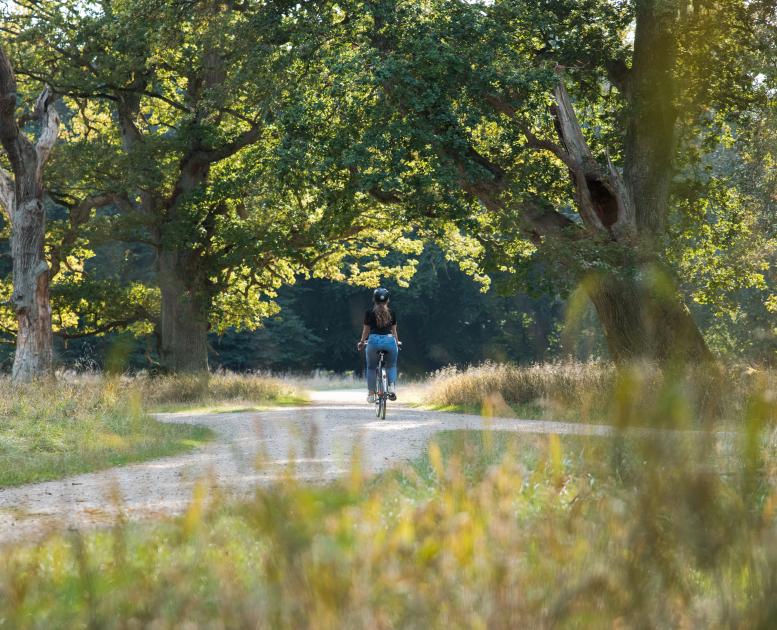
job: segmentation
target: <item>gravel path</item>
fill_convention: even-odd
[[[387,421],[376,420],[372,407],[363,403],[363,391],[340,390],[314,393],[311,406],[256,412],[202,414],[183,413],[159,414],[162,421],[195,423],[212,428],[217,438],[201,449],[182,455],[71,477],[61,480],[0,489],[0,544],[32,539],[59,528],[80,528],[110,524],[120,511],[130,520],[179,514],[190,501],[195,483],[200,480],[211,481],[234,493],[247,493],[257,484],[279,479],[291,471],[300,480],[325,481],[349,472],[354,446],[360,447],[363,470],[375,473],[419,456],[433,433],[448,429],[490,429],[532,433],[585,434],[605,435],[611,432],[610,427],[542,421],[496,419],[407,408],[390,404]]]

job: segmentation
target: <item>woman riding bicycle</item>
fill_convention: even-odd
[[[397,359],[399,343],[396,318],[394,311],[388,306],[389,300],[389,291],[384,288],[377,288],[373,294],[373,307],[367,310],[365,314],[362,334],[357,346],[360,351],[366,346],[368,402],[374,403],[376,392],[376,369],[378,361],[378,352],[382,350],[386,351],[387,381],[388,379],[387,393],[390,400],[396,400]]]

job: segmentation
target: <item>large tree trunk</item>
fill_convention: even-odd
[[[636,24],[632,68],[621,86],[630,108],[626,132],[623,176],[610,164],[608,174],[595,173],[589,177],[588,186],[590,206],[616,241],[636,251],[636,269],[626,270],[625,277],[610,277],[591,284],[589,293],[601,320],[613,359],[620,360],[645,357],[662,361],[711,361],[713,357],[670,275],[659,270],[659,244],[665,229],[665,218],[669,207],[674,153],[676,148],[675,127],[677,116],[673,75],[676,62],[675,10],[657,0],[639,0],[636,4]]]
[[[207,338],[208,330],[207,301],[204,297],[206,288],[196,286],[199,274],[182,264],[176,253],[162,250],[159,254],[159,279],[161,294],[160,357],[164,369],[171,372],[204,372],[208,370],[208,349]]]
[[[12,227],[11,244],[13,263],[13,290],[11,302],[17,317],[18,326],[12,376],[16,381],[26,381],[51,374],[53,362],[53,343],[51,310],[49,300],[49,268],[44,257],[44,247],[46,215],[41,198],[33,198],[18,202],[12,216]]]
[[[705,362],[714,360],[688,310],[677,295],[672,284],[662,278],[658,279],[648,272],[641,278],[619,278],[611,275],[587,278],[585,282],[585,288],[596,310],[604,332],[611,358],[617,362],[646,358],[656,360],[664,364],[679,361]]]
[[[49,268],[44,255],[46,220],[42,179],[43,166],[56,140],[60,121],[53,107],[54,97],[47,88],[37,100],[33,116],[41,121],[41,133],[35,145],[21,132],[15,117],[17,93],[15,77],[5,53],[0,47],[0,140],[8,155],[14,177],[0,169],[0,203],[5,209],[11,225],[11,243],[13,266],[13,291],[10,302],[17,316],[18,327],[13,372],[14,381],[27,381],[52,374],[53,346],[49,297]]]
[[[675,112],[672,73],[675,61],[675,47],[672,29],[673,14],[654,0],[640,0],[637,4],[637,21],[633,62],[625,93],[630,105],[623,175],[609,161],[605,169],[596,162],[582,132],[562,77],[555,91],[555,115],[560,145],[553,148],[570,169],[578,209],[586,231],[597,239],[618,244],[624,251],[631,250],[632,254],[624,257],[624,267],[611,275],[587,280],[586,288],[600,318],[612,358],[618,361],[645,358],[661,361],[707,361],[713,358],[702,335],[683,302],[676,285],[669,274],[661,272],[659,243],[663,235],[666,215],[669,205],[675,146]]]

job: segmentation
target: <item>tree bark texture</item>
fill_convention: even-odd
[[[197,274],[183,265],[175,251],[164,250],[159,253],[158,265],[161,294],[160,357],[163,368],[171,372],[206,372],[208,368],[208,347],[207,343],[208,323],[208,304],[196,285]]]
[[[12,174],[0,170],[0,202],[4,207],[11,226],[11,244],[13,267],[13,291],[10,302],[16,314],[18,327],[12,376],[15,381],[26,381],[51,375],[53,363],[53,341],[49,289],[50,275],[44,252],[46,221],[42,175],[43,167],[57,138],[59,120],[53,105],[53,94],[46,88],[35,104],[34,117],[40,120],[42,130],[35,145],[23,134],[16,121],[15,115],[17,92],[15,76],[4,51],[0,48],[0,139],[10,161]]]
[[[624,362],[640,359],[656,359],[663,363],[675,361],[707,362],[713,359],[699,330],[685,305],[678,299],[674,286],[641,279],[601,276],[586,278],[585,283],[586,291],[595,308],[604,331],[608,349],[612,359],[617,362]]]
[[[663,362],[679,360],[708,361],[713,357],[670,275],[659,272],[657,242],[663,232],[669,204],[677,113],[675,109],[672,77],[676,54],[673,33],[673,13],[666,10],[658,0],[638,0],[633,64],[624,96],[629,104],[623,175],[608,160],[604,169],[594,159],[578,123],[574,109],[561,77],[554,92],[555,102],[553,109],[560,143],[550,147],[568,166],[575,191],[575,198],[585,231],[591,238],[617,243],[634,253],[635,267],[606,277],[598,276],[585,279],[586,287],[603,327],[612,358],[617,361],[646,358]]]
[[[167,203],[166,221],[160,225],[160,244],[157,250],[157,265],[161,295],[160,346],[160,357],[163,368],[171,372],[206,372],[208,368],[208,317],[210,302],[205,274],[202,269],[202,257],[204,253],[200,248],[190,249],[181,247],[167,231],[175,232],[177,216],[189,196],[206,184],[210,170],[210,163],[202,154],[199,146],[196,142],[194,147],[181,161],[178,179],[172,194]]]

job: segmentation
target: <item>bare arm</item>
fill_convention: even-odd
[[[398,336],[397,329],[397,325],[395,324],[393,325],[392,326],[392,334],[399,345],[401,343]]]
[[[364,325],[362,331],[361,338],[357,345],[358,349],[361,350],[365,345],[370,333],[370,328],[368,325]]]

